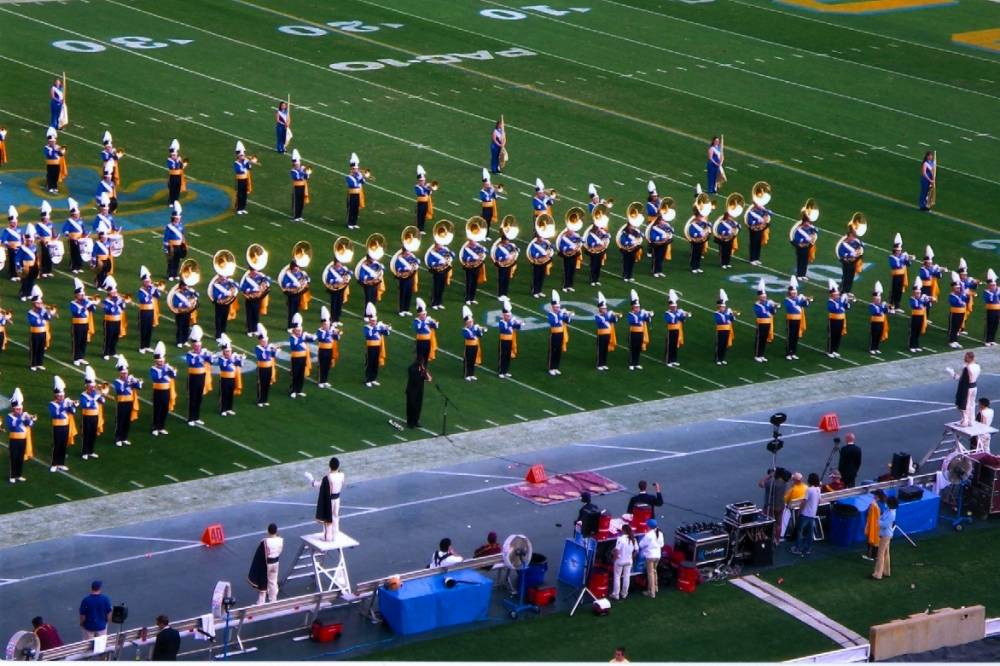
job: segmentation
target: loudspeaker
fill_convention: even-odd
[[[923,488],[918,486],[910,485],[912,486],[900,487],[897,492],[897,497],[901,503],[915,501],[921,499],[924,492]]]
[[[898,452],[893,454],[891,469],[891,475],[893,478],[898,479],[908,476],[911,462],[911,456],[905,452]]]
[[[127,620],[128,614],[128,609],[126,604],[122,603],[122,604],[113,606],[111,617],[111,622],[117,624],[122,624]]]

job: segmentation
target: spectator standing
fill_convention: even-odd
[[[654,495],[647,492],[648,483],[644,480],[640,480],[638,484],[639,493],[631,498],[628,504],[626,513],[632,513],[634,508],[638,504],[646,504],[652,507],[661,507],[663,503],[661,488],[659,483],[654,482],[653,486],[656,494]]]
[[[626,656],[625,648],[621,646],[615,648],[614,654],[613,658],[608,663],[630,663]]]
[[[107,634],[107,626],[110,620],[112,609],[110,598],[102,592],[102,581],[94,580],[91,585],[91,592],[83,598],[79,610],[80,624],[84,641]]]
[[[632,569],[638,548],[638,544],[633,536],[630,525],[626,524],[622,528],[622,533],[618,538],[614,547],[613,582],[612,592],[610,598],[614,600],[624,600],[628,594]]]
[[[862,452],[856,441],[855,433],[847,433],[845,439],[846,443],[840,450],[838,461],[838,469],[845,487],[852,488],[856,486],[856,479],[862,463]]]
[[[32,621],[33,631],[39,640],[40,650],[43,651],[63,646],[63,642],[57,630],[53,625],[44,622],[42,616],[36,616]]]
[[[804,557],[810,556],[814,537],[820,494],[820,479],[818,474],[810,472],[805,497],[800,510],[797,541],[796,546],[792,548],[792,553]]]
[[[898,505],[897,497],[888,497],[886,501],[886,509],[879,517],[879,541],[875,569],[871,577],[876,580],[880,580],[884,577],[889,577],[891,572],[890,561],[890,547],[895,525],[896,509]]]
[[[657,569],[664,545],[664,535],[658,527],[656,519],[649,519],[646,524],[649,530],[641,539],[639,546],[644,557],[647,580],[647,589],[643,594],[655,598],[658,591],[658,582]]]
[[[782,515],[785,508],[785,501],[786,485],[792,476],[785,468],[769,469],[767,474],[758,482],[758,486],[764,490],[764,500],[763,504],[765,515],[770,515],[774,520],[774,527],[773,538],[775,545],[780,543],[782,535]]]
[[[175,629],[169,626],[169,618],[165,615],[159,615],[156,619],[156,624],[158,629],[152,653],[151,660],[156,661],[172,661],[176,660],[180,647],[181,637],[179,632]]]
[[[791,516],[791,511],[787,505],[805,498],[807,486],[803,482],[803,475],[799,472],[795,472],[790,476],[791,485],[786,484],[786,490],[783,498],[785,507],[783,507],[781,517],[781,538],[786,535]]]

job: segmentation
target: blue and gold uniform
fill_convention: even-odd
[[[238,316],[239,306],[237,297],[240,292],[239,285],[231,278],[217,273],[210,281],[208,287],[208,296],[214,307],[214,319],[215,339],[219,339],[222,335],[227,333],[228,322]]]
[[[187,420],[189,425],[204,425],[200,417],[200,411],[204,396],[212,391],[212,354],[202,347],[201,342],[202,333],[200,327],[196,326],[191,330],[192,348],[185,353],[188,381],[188,415]]]
[[[35,230],[33,224],[28,224],[24,233],[22,241],[15,254],[15,269],[21,279],[19,291],[19,297],[25,302],[30,296],[31,291],[40,273],[40,261],[35,240]]]
[[[387,354],[385,338],[390,334],[391,330],[389,326],[378,321],[373,306],[369,305],[366,309],[367,321],[363,329],[366,348],[365,383],[366,387],[379,386],[378,375],[379,367],[385,363]]]
[[[33,307],[27,312],[27,321],[29,329],[30,368],[32,371],[43,370],[45,353],[49,346],[51,335],[49,323],[53,315],[43,303],[41,290],[36,285],[32,297]]]
[[[20,281],[16,263],[17,253],[22,243],[22,233],[18,226],[17,210],[12,204],[8,211],[8,226],[3,229],[0,233],[0,241],[4,245],[7,256],[6,262],[8,270],[8,277],[13,281]]]
[[[116,402],[115,446],[131,446],[130,435],[131,423],[137,420],[140,412],[139,391],[143,385],[142,380],[131,375],[125,358],[120,356],[117,365],[119,375],[112,384]]]
[[[828,338],[827,353],[830,358],[840,358],[839,347],[843,336],[847,334],[847,328],[846,311],[852,306],[847,294],[841,294],[837,285],[830,280],[829,288],[830,296],[827,301],[828,323]]]
[[[420,261],[418,257],[404,247],[400,252],[392,256],[392,271],[398,282],[398,299],[399,308],[398,312],[400,316],[410,316],[412,313],[410,309],[414,293],[419,289],[419,271]]]
[[[876,283],[876,287],[873,291],[873,298],[868,307],[869,312],[870,336],[869,353],[873,355],[877,355],[881,354],[880,343],[888,339],[889,331],[889,306],[882,299],[881,283]]]
[[[498,192],[491,182],[490,175],[484,167],[483,172],[482,187],[479,193],[479,198],[481,205],[481,215],[487,224],[487,234],[488,236],[493,220],[500,220],[498,209]]]
[[[7,327],[13,322],[13,315],[0,310],[0,351],[6,350],[8,339]]]
[[[350,294],[351,271],[336,258],[328,264],[323,273],[323,282],[330,296],[331,321],[340,322],[343,305],[348,301]]]
[[[849,228],[847,234],[837,243],[836,254],[842,268],[842,277],[839,291],[843,294],[851,293],[855,277],[863,271],[863,259],[864,245],[853,229]]]
[[[269,295],[271,284],[270,278],[264,274],[251,268],[243,276],[239,284],[239,290],[243,294],[246,313],[246,332],[248,336],[256,336],[260,317],[268,314]]]
[[[105,361],[117,354],[117,345],[120,338],[127,336],[127,317],[125,313],[127,303],[118,293],[116,287],[111,287],[107,296],[103,302],[104,318],[103,316],[105,340],[103,354]]]
[[[465,313],[462,334],[464,342],[464,352],[463,359],[464,377],[466,381],[476,381],[475,372],[476,366],[482,363],[482,350],[480,341],[486,329],[474,323],[472,314],[468,306],[464,306]]]
[[[668,310],[664,312],[664,320],[667,332],[666,339],[666,363],[668,367],[679,367],[678,354],[679,350],[684,344],[684,335],[683,322],[690,318],[690,313],[680,309],[675,295],[671,293],[671,297],[668,301]]]
[[[550,375],[561,375],[559,367],[562,355],[568,348],[569,332],[567,324],[572,320],[572,313],[562,310],[558,293],[553,290],[550,310],[546,313],[550,334],[549,338],[548,371]]]
[[[46,166],[46,181],[48,194],[54,194],[58,193],[58,185],[65,179],[68,174],[68,169],[65,157],[65,149],[60,146],[56,143],[56,131],[50,127],[47,144],[43,147],[43,155]]]
[[[986,314],[985,346],[995,346],[998,326],[1000,323],[1000,289],[998,289],[996,277],[991,268],[987,277],[987,285],[983,293],[983,301]]]
[[[936,153],[932,151],[927,151],[921,165],[920,178],[920,192],[918,204],[921,211],[929,211],[933,205],[935,197],[933,191],[936,185]]]
[[[630,223],[626,223],[619,231],[617,235],[616,242],[622,254],[622,273],[623,281],[628,282],[634,282],[634,268],[637,262],[641,260],[642,254],[642,245],[643,237],[641,231]]]
[[[182,284],[171,290],[168,294],[168,307],[174,313],[176,334],[175,341],[178,348],[182,347],[187,343],[194,324],[197,320],[197,310],[199,298],[197,290]]]
[[[762,248],[768,244],[770,233],[770,224],[773,212],[764,206],[756,203],[747,210],[744,220],[749,230],[749,260],[752,265],[761,265],[761,256]]]
[[[497,323],[499,344],[498,349],[498,377],[511,378],[510,368],[511,360],[517,357],[517,333],[522,327],[522,322],[512,316],[510,300],[504,296],[501,300],[501,315]]]
[[[756,327],[755,350],[754,360],[758,362],[766,362],[766,345],[774,340],[774,322],[773,317],[779,306],[777,303],[768,299],[765,292],[761,288],[763,283],[758,289],[758,299],[753,306]]]
[[[608,309],[606,301],[599,291],[598,296],[598,311],[594,316],[596,331],[597,352],[596,359],[596,368],[599,372],[608,370],[608,353],[617,349],[617,338],[615,325],[620,318],[618,314]]]
[[[75,438],[77,431],[74,415],[76,411],[76,403],[65,396],[65,385],[61,378],[54,378],[55,385],[54,398],[48,405],[48,409],[53,431],[53,447],[50,467],[50,471],[68,471],[66,460],[67,447],[72,443]]]
[[[545,277],[551,272],[551,265],[554,249],[550,241],[536,234],[527,247],[527,255],[532,266],[532,294],[534,298],[543,298],[544,294],[542,293]]]
[[[721,141],[718,137],[714,137],[707,150],[706,173],[706,192],[711,195],[716,194],[720,176],[723,168],[724,156]]]
[[[694,214],[685,225],[685,235],[690,245],[690,256],[689,267],[691,272],[697,274],[702,273],[701,262],[708,249],[708,241],[711,235],[711,226],[703,214],[695,210]]]
[[[165,226],[163,236],[163,250],[167,257],[167,279],[171,281],[179,280],[178,272],[181,262],[187,255],[187,247],[179,202],[175,202],[172,210],[170,222]]]
[[[914,353],[922,351],[920,344],[920,338],[926,331],[928,324],[928,309],[932,301],[932,296],[922,292],[922,280],[918,277],[915,281],[909,303],[911,312],[910,319],[909,352]]]
[[[311,174],[311,168],[304,166],[301,161],[299,153],[297,149],[293,149],[292,158],[292,166],[289,172],[290,178],[292,185],[292,217],[293,221],[303,221],[304,206],[310,202],[309,187],[309,181]]]
[[[53,263],[49,245],[56,237],[53,225],[50,218],[51,206],[47,201],[43,201],[40,212],[40,220],[35,224],[37,236],[37,245],[40,258],[39,278],[49,278],[53,276]]]
[[[648,327],[654,313],[640,309],[638,300],[633,290],[632,309],[626,316],[629,329],[629,370],[641,370],[640,359],[640,354],[647,349],[649,341]]]
[[[911,257],[903,250],[901,236],[897,234],[892,250],[888,258],[891,280],[889,304],[891,314],[900,309],[902,298],[907,291],[908,283],[908,268],[911,264]]]
[[[356,269],[356,275],[363,288],[366,306],[370,303],[375,303],[379,301],[385,289],[384,282],[384,268],[382,264],[367,255]],[[430,251],[428,254],[428,268],[431,268],[430,257]]]
[[[807,329],[807,317],[806,310],[810,304],[811,300],[797,291],[797,281],[788,287],[788,294],[783,302],[785,312],[787,333],[786,346],[786,360],[798,360],[797,351],[797,343]]]
[[[104,432],[104,418],[103,407],[106,401],[105,395],[99,392],[93,379],[89,379],[85,391],[81,393],[78,401],[82,422],[81,432],[82,436],[82,460],[100,457],[95,451],[96,439]]]
[[[283,155],[286,151],[286,145],[291,138],[290,131],[290,110],[287,103],[283,101],[279,103],[275,116],[276,152]]]
[[[416,204],[416,225],[419,231],[423,234],[426,221],[433,218],[434,214],[433,201],[433,194],[435,186],[427,182],[426,177],[426,173],[422,166],[418,164],[417,169],[417,179],[414,188],[414,192]]]
[[[321,313],[321,323],[315,334],[319,369],[318,387],[323,388],[330,388],[329,373],[339,359],[339,346],[342,333],[339,323],[331,322],[329,312],[324,306]]]
[[[169,147],[168,157],[166,161],[166,167],[168,174],[168,205],[172,206],[175,202],[179,200],[181,194],[187,191],[185,168],[187,168],[187,161],[179,153],[180,146],[177,140],[173,139]]]
[[[712,233],[720,254],[720,265],[723,269],[727,269],[731,268],[731,260],[733,252],[738,249],[739,222],[727,213],[717,219],[712,229]]]
[[[475,240],[470,238],[461,247],[459,253],[459,259],[465,273],[465,305],[471,305],[478,302],[476,298],[479,284],[486,282],[486,271],[485,262],[487,254],[487,249]]]
[[[63,89],[63,82],[58,78],[50,89],[50,120],[49,127],[53,129],[59,129],[65,101],[65,92]]]
[[[173,410],[176,399],[175,381],[177,376],[177,370],[165,362],[165,347],[162,342],[158,342],[155,348],[154,355],[155,361],[149,372],[153,392],[152,435],[157,436],[168,434],[165,428],[167,415]]]
[[[350,172],[344,177],[347,190],[347,229],[359,229],[358,220],[360,210],[365,207],[365,199],[364,186],[366,182],[366,178],[359,168],[359,158],[353,152],[349,160]]]
[[[70,272],[74,274],[79,274],[83,269],[83,263],[80,250],[80,241],[85,235],[84,223],[79,214],[79,210],[74,201],[70,208],[70,217],[63,223],[60,234],[68,240],[70,260]]]
[[[231,342],[227,335],[223,334],[220,339],[220,351],[212,357],[214,364],[219,368],[220,382],[220,394],[219,405],[220,415],[224,417],[236,415],[234,408],[234,397],[242,394],[242,370],[244,358],[242,354],[237,354],[232,351]]]
[[[113,177],[114,172],[112,167],[105,167],[103,178],[99,181],[94,194],[95,205],[102,206],[102,202],[106,200],[108,210],[113,213],[117,210],[117,189]]]
[[[311,350],[308,344],[315,341],[315,336],[302,331],[302,315],[297,312],[293,319],[288,341],[291,360],[291,375],[289,389],[289,398],[304,397],[306,395],[303,391],[305,378],[311,374]]]
[[[921,282],[921,293],[932,298],[926,305],[926,313],[929,324],[932,305],[939,299],[940,289],[938,281],[945,273],[945,269],[934,263],[933,253],[929,245],[926,249],[929,253],[925,251],[924,261],[918,270],[918,277]]]
[[[734,326],[735,314],[727,305],[727,298],[724,291],[720,290],[720,297],[717,301],[717,308],[713,315],[715,326],[716,336],[715,353],[714,357],[717,365],[727,365],[726,356],[728,349],[733,346],[735,330]]]
[[[254,350],[257,370],[257,403],[258,407],[270,406],[269,399],[269,389],[277,380],[277,356],[278,350],[276,346],[269,344],[266,333],[262,325],[258,324],[255,334],[259,341]]]
[[[497,297],[507,297],[509,290],[510,281],[516,275],[517,265],[517,258],[520,250],[508,239],[501,237],[494,244],[491,250],[491,258],[497,270]]]
[[[967,315],[968,297],[962,293],[962,283],[959,281],[952,284],[952,292],[948,295],[949,311],[949,317],[948,336],[949,346],[953,348],[960,348],[958,337],[963,327]]]
[[[453,267],[454,254],[450,248],[437,242],[425,253],[424,261],[432,276],[432,292],[431,309],[443,309],[443,295],[445,287],[451,283],[451,279]]]
[[[812,223],[804,210],[800,222],[796,224],[790,240],[796,252],[796,276],[799,281],[808,280],[808,271],[809,265],[815,258],[815,246],[818,236],[818,230]]]
[[[501,117],[496,124],[494,129],[491,134],[490,150],[491,160],[491,173],[496,174],[501,173],[502,163],[505,159],[505,147],[506,139],[503,118]]]
[[[589,274],[591,286],[600,286],[600,273],[607,256],[606,251],[610,241],[610,234],[603,226],[599,226],[595,223],[590,226],[584,236],[584,243],[589,256]]]
[[[10,469],[9,482],[12,484],[18,481],[23,482],[27,480],[23,475],[23,464],[26,459],[30,460],[33,456],[32,434],[31,429],[36,421],[24,411],[23,396],[18,387],[11,397],[11,411],[4,416],[4,425],[9,437],[8,452]]]
[[[237,196],[236,199],[236,214],[240,215],[244,215],[248,213],[246,209],[248,196],[253,190],[253,182],[252,171],[254,164],[252,160],[246,156],[244,146],[241,141],[237,141],[233,166],[233,171],[236,183]]]
[[[413,326],[417,358],[426,366],[436,358],[437,347],[436,332],[439,326],[438,322],[427,316],[422,299],[417,300],[417,314],[413,321]]]
[[[153,329],[159,325],[159,303],[164,293],[152,282],[151,275],[146,267],[142,266],[140,270],[141,285],[136,292],[136,299],[139,323],[139,349],[140,353],[152,352],[152,344],[151,340]]]
[[[293,261],[280,272],[278,277],[280,287],[286,296],[287,308],[287,319],[286,328],[292,328],[294,315],[302,311],[308,311],[311,298],[311,294],[309,290],[310,277]]]

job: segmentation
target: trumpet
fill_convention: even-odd
[[[494,186],[498,194],[504,194],[505,192],[505,187],[503,183],[498,183]]]
[[[366,180],[373,182],[376,180],[370,169],[365,168],[361,170],[361,173]]]
[[[47,304],[43,307],[54,317],[58,317],[58,306],[54,305],[49,305]]]
[[[166,287],[166,282],[163,280],[160,280],[152,282],[153,287],[158,290],[163,291]]]
[[[87,299],[89,302],[95,305],[100,305],[102,302],[102,297],[95,295],[91,296],[88,296]]]
[[[186,168],[189,166],[190,162],[191,161],[187,158],[183,158],[182,161],[184,168]]]
[[[105,397],[109,395],[111,390],[111,387],[109,383],[105,381],[97,385],[98,391]]]
[[[311,175],[313,170],[311,166],[306,166],[305,165],[304,170],[307,175]]]
[[[119,148],[120,149],[116,149],[115,154],[118,158],[122,157],[126,154],[124,150]]]
[[[558,194],[557,190],[553,188],[554,189],[547,190],[546,193],[550,198],[554,200],[558,199]]]
[[[247,158],[253,165],[258,166],[260,165],[260,161],[258,156],[256,155],[251,155]]]
[[[432,180],[430,184],[430,187],[432,191],[436,192],[439,188],[439,182],[436,180]]]

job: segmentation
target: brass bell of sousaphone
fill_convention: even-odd
[[[574,232],[578,232],[583,226],[586,214],[583,208],[577,207],[571,207],[566,213],[564,217],[564,223],[566,228]]]
[[[807,217],[811,222],[815,223],[819,218],[820,211],[818,204],[814,198],[809,198],[803,206],[801,213]]]
[[[731,218],[738,218],[743,212],[745,205],[744,197],[738,193],[731,193],[726,200],[726,209]]]
[[[473,216],[468,219],[466,223],[465,230],[466,236],[469,241],[481,242],[485,240],[487,235],[487,225],[485,219],[479,216]]]
[[[332,248],[333,250],[333,254],[337,261],[343,264],[347,264],[352,261],[354,254],[352,242],[347,236],[340,236],[335,241]]]
[[[222,277],[228,278],[235,274],[237,266],[235,256],[228,250],[224,249],[216,252],[213,257],[213,267],[216,274]]]
[[[627,222],[630,226],[637,227],[641,226],[645,220],[644,205],[638,202],[632,202],[627,206],[626,213]]]
[[[761,207],[765,207],[771,201],[772,190],[771,186],[766,181],[759,181],[752,187],[752,199],[755,204]]]
[[[452,222],[445,220],[440,220],[434,224],[432,231],[432,235],[436,243],[446,246],[450,244],[454,238],[454,226]]]
[[[592,223],[597,227],[601,229],[606,229],[609,223],[608,208],[605,204],[598,204],[591,213]]]
[[[401,245],[407,250],[411,252],[418,252],[420,245],[420,232],[416,226],[411,225],[404,228],[401,234]]]
[[[693,205],[694,211],[704,217],[708,216],[714,208],[715,206],[710,197],[707,193],[701,192],[703,193],[698,194]]]
[[[311,245],[308,241],[297,241],[293,247],[292,252],[292,261],[300,268],[304,269],[308,267],[312,260],[313,252]]]
[[[262,245],[254,243],[248,247],[245,254],[247,263],[251,268],[257,271],[263,271],[268,261],[268,252]]]
[[[857,237],[862,237],[867,233],[868,227],[866,216],[860,212],[855,212],[847,226],[849,232],[853,230]]]
[[[507,215],[502,219],[500,227],[503,238],[509,241],[512,241],[516,239],[519,233],[519,227],[515,217],[512,215]]]
[[[366,252],[368,257],[375,261],[379,260],[384,256],[386,243],[385,237],[381,234],[377,233],[372,233],[366,241]]]
[[[199,265],[196,259],[185,259],[182,263],[179,270],[179,275],[182,283],[187,286],[192,287],[198,284],[201,278]]]
[[[670,197],[662,197],[660,200],[659,210],[660,216],[665,222],[670,222],[676,218],[676,202]]]
[[[535,220],[534,228],[537,235],[542,238],[549,239],[553,238],[556,234],[555,223],[552,217],[547,214],[540,214]]]

